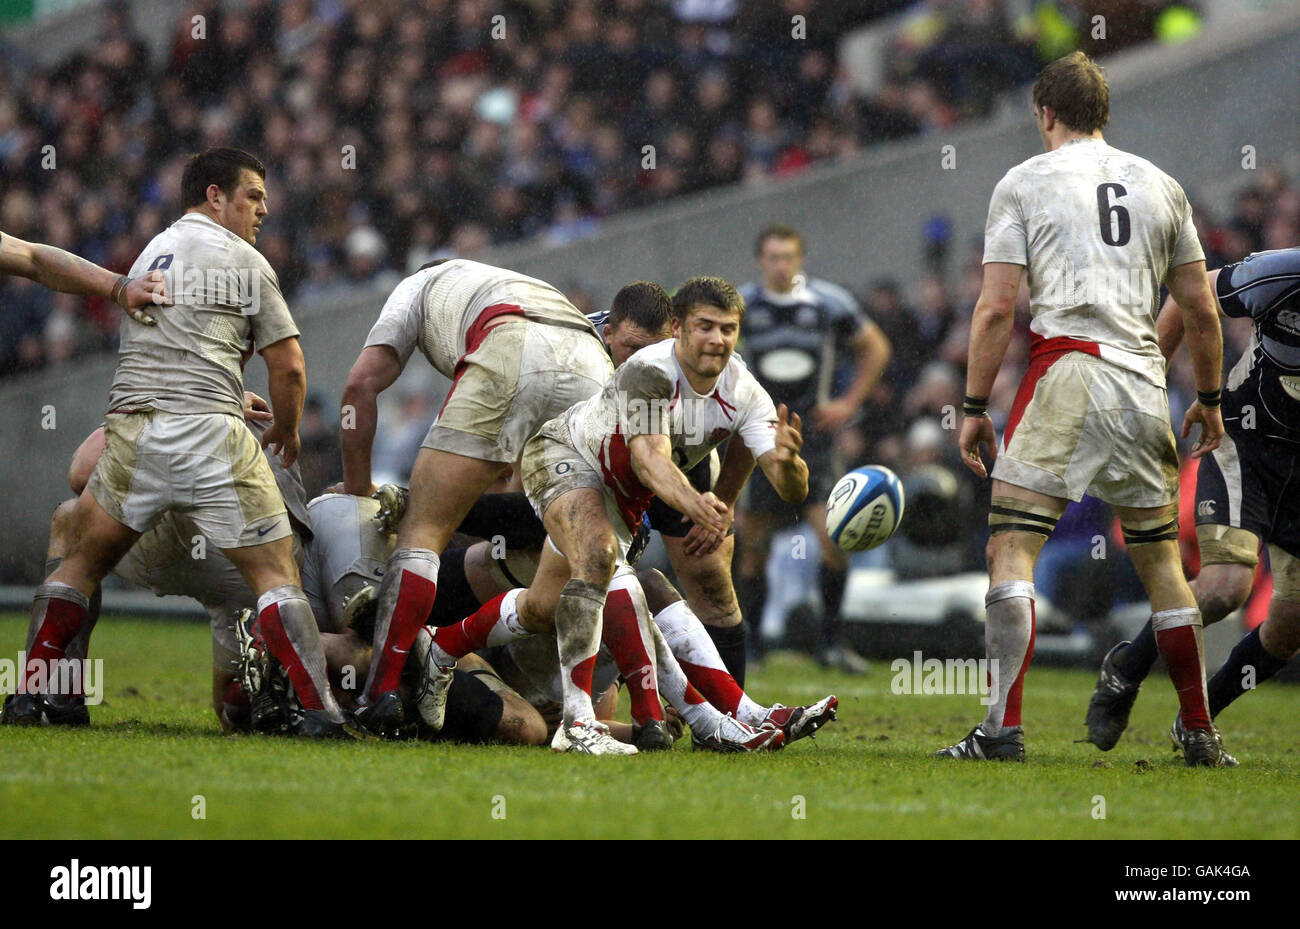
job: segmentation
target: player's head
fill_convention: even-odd
[[[1064,131],[1085,136],[1092,136],[1106,126],[1109,118],[1109,89],[1102,69],[1081,50],[1047,64],[1040,73],[1031,91],[1036,120],[1045,148],[1050,151],[1061,143],[1059,125]]]
[[[772,223],[761,230],[755,242],[755,256],[766,285],[769,289],[779,292],[786,292],[792,289],[795,276],[802,271],[804,256],[804,245],[802,235],[790,226]]]
[[[744,300],[733,285],[718,277],[697,277],[687,280],[672,297],[672,335],[677,341],[676,352],[679,363],[690,372],[704,378],[712,378],[721,374],[734,350],[745,311]]]
[[[191,157],[186,165],[182,178],[182,205],[187,212],[200,211],[253,245],[263,218],[268,214],[264,165],[254,156],[243,150],[231,148],[212,148]]]
[[[655,282],[637,281],[624,286],[614,297],[602,335],[607,344],[616,368],[637,351],[671,336],[671,324],[672,302],[665,290]]]

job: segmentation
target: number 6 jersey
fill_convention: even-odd
[[[1164,363],[1157,341],[1155,320],[1160,306],[1160,286],[1171,267],[1204,259],[1186,196],[1178,183],[1147,160],[1111,147],[1099,138],[1072,140],[1053,151],[1030,158],[1008,171],[993,192],[987,220],[983,261],[1019,264],[1028,270],[1035,351],[1070,349],[1088,352],[1140,375],[1160,387],[1165,385]],[[1044,346],[1039,340],[1057,340]]]

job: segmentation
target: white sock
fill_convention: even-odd
[[[702,623],[684,600],[679,600],[654,615],[654,622],[662,632],[670,650],[682,667],[687,677],[721,712],[732,715],[739,720],[750,725],[758,725],[766,716],[770,709],[753,701],[730,675],[713,641]]]

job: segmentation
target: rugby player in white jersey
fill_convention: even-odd
[[[1021,690],[1034,645],[1034,562],[1068,502],[1090,493],[1116,507],[1129,552],[1150,597],[1156,642],[1178,693],[1182,723],[1189,732],[1183,757],[1188,765],[1221,766],[1226,755],[1208,714],[1199,609],[1181,569],[1177,540],[1178,456],[1170,424],[1164,365],[1155,325],[1162,281],[1181,308],[1200,398],[1186,413],[1182,434],[1201,426],[1193,458],[1215,450],[1225,432],[1219,410],[1222,337],[1190,206],[1180,186],[1148,161],[1108,146],[1100,134],[1109,116],[1109,91],[1101,70],[1080,51],[1045,66],[1033,88],[1034,115],[1046,152],[1010,169],[993,192],[986,225],[983,287],[974,311],[960,449],[968,468],[985,478],[980,445],[995,455],[988,550],[990,589],[986,598],[986,649],[995,666],[993,700],[983,721],[961,742],[935,753],[941,757],[1024,761]],[[1030,361],[997,452],[986,402],[1011,335],[1017,290],[1027,269],[1032,316]]]
[[[344,491],[365,497],[373,492],[370,457],[377,417],[377,396],[395,381],[417,347],[433,367],[454,383],[417,457],[411,476],[410,501],[379,592],[379,612],[374,634],[374,656],[357,719],[372,734],[391,733],[403,724],[404,714],[396,691],[409,650],[435,603],[441,555],[470,506],[518,460],[528,439],[548,420],[598,391],[613,371],[595,328],[558,290],[539,280],[473,261],[454,259],[434,262],[402,281],[388,298],[352,369],[342,398]]]
[[[807,492],[807,467],[798,453],[801,442],[799,416],[775,411],[770,399],[733,353],[745,307],[734,287],[718,278],[693,278],[673,298],[673,338],[638,351],[621,367],[600,393],[547,423],[527,444],[522,469],[525,490],[547,529],[548,539],[532,586],[497,597],[459,626],[438,631],[438,638],[421,637],[417,658],[431,669],[433,716],[437,714],[437,695],[460,654],[553,628],[558,639],[565,714],[552,747],[595,754],[628,753],[596,724],[591,701],[591,673],[602,637],[602,614],[616,567],[625,561],[630,542],[652,497],[657,496],[692,520],[702,531],[704,549],[716,550],[729,527],[730,511],[712,492],[695,490],[683,474],[729,437],[738,435],[784,500],[801,503]],[[654,641],[636,618],[604,638],[629,685],[634,719],[643,724],[662,721],[649,655]],[[627,671],[648,666],[650,673],[634,683]]]
[[[0,273],[24,277],[56,291],[73,294],[88,294],[108,299],[117,304],[137,321],[152,326],[155,321],[146,310],[164,304],[167,300],[165,283],[161,271],[152,271],[137,279],[114,273],[62,249],[45,244],[28,242],[0,232]]]
[[[213,649],[213,706],[224,731],[239,728],[237,716],[247,717],[247,701],[234,684],[239,658],[239,643],[234,624],[245,610],[256,612],[257,599],[236,566],[218,550],[209,550],[200,530],[185,512],[173,509],[164,514],[115,566],[113,573],[132,584],[153,591],[157,596],[178,595],[196,599],[209,616]],[[86,486],[105,447],[105,427],[94,430],[78,448],[69,467],[68,480],[75,497],[57,507],[52,518],[46,557],[47,575],[59,565],[73,543],[73,517],[78,497]],[[287,468],[273,455],[266,456],[290,518],[297,552],[313,538],[305,494],[296,466]],[[54,725],[88,725],[91,719],[82,693],[47,694],[44,722]],[[84,661],[100,609],[100,588],[91,595],[87,622],[65,651],[65,658]],[[273,417],[263,399],[245,391],[244,415],[258,441]],[[28,649],[37,630],[34,622],[29,628]]]
[[[297,430],[305,388],[305,368],[295,326],[272,269],[253,246],[268,209],[264,166],[253,156],[237,149],[211,149],[191,158],[181,179],[185,214],[148,244],[131,269],[132,278],[162,270],[174,305],[156,315],[156,327],[123,322],[119,362],[109,397],[105,449],[73,515],[72,543],[64,559],[37,590],[33,606],[34,637],[28,664],[57,661],[86,625],[91,596],[101,580],[166,511],[179,510],[235,564],[258,598],[259,623],[270,649],[287,670],[307,716],[301,734],[330,738],[353,734],[328,688],[320,639],[294,563],[290,521],[263,451],[242,420],[242,364],[256,350],[266,361],[275,420],[261,439],[291,465],[300,446]],[[46,697],[25,682],[18,697],[5,709],[4,722],[35,725],[45,718]]]

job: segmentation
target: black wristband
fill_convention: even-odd
[[[122,298],[125,291],[131,280],[126,275],[120,275],[114,285],[111,292],[110,298],[112,302],[122,305]]]
[[[974,416],[979,416],[984,415],[987,411],[988,401],[988,397],[977,397],[969,395],[965,395],[963,399],[963,411],[965,415]]]
[[[1221,403],[1221,388],[1217,388],[1212,391],[1202,391],[1198,390],[1198,399],[1201,405],[1206,408],[1218,408]]]

